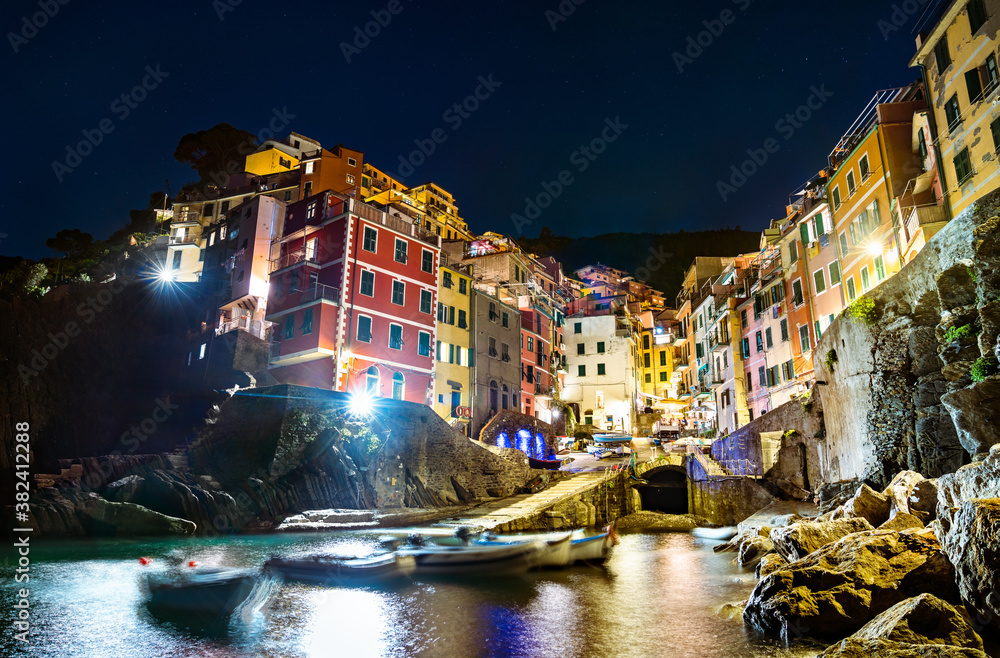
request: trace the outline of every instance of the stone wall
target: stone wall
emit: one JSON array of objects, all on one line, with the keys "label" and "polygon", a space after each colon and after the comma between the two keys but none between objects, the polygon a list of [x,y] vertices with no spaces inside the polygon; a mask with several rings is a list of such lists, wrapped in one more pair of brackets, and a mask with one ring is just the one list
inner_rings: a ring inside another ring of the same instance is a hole
[{"label": "stone wall", "polygon": [[[813,354],[817,380],[829,383],[823,393],[827,436],[820,453],[825,481],[860,478],[883,487],[895,472],[910,469],[932,478],[952,472],[1000,440],[1000,384],[994,376],[975,384],[969,377],[970,368],[980,356],[996,356],[1000,311],[1000,218],[996,217],[1000,192],[988,195],[946,225],[911,263],[865,296],[874,302],[873,322],[867,323],[841,315],[824,334]],[[966,327],[970,333],[964,336],[947,336],[948,329]],[[829,369],[824,362],[835,355],[836,360]]]},{"label": "stone wall", "polygon": [[641,509],[640,496],[632,486],[633,482],[625,471],[611,475],[607,479],[584,491],[535,514],[524,516],[499,526],[495,530],[499,532],[538,531],[593,527],[602,528],[622,517],[635,513]]},{"label": "stone wall", "polygon": [[738,524],[775,500],[754,478],[735,476],[719,476],[708,473],[703,466],[701,461],[689,455],[686,460],[689,500],[688,510],[690,514],[702,517],[717,525],[728,526]]},{"label": "stone wall", "polygon": [[[479,438],[484,444],[500,447],[517,447],[517,433],[521,430],[527,430],[531,436],[531,442],[529,448],[529,455],[539,459],[546,459],[558,451],[555,429],[550,424],[528,415],[509,410],[502,410],[490,420],[480,433]],[[543,437],[544,444],[543,455],[530,454],[535,446],[535,436],[540,433]],[[507,442],[506,446],[502,445],[501,435],[505,435]]]}]

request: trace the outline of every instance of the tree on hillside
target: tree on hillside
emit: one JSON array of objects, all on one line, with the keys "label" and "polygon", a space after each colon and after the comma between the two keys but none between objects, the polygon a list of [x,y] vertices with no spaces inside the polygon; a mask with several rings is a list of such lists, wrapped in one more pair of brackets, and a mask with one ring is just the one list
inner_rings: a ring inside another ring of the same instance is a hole
[{"label": "tree on hillside", "polygon": [[20,258],[18,263],[12,268],[0,275],[0,291],[15,297],[38,299],[47,292],[49,288],[41,286],[42,281],[48,277],[48,270],[43,263],[34,263]]},{"label": "tree on hillside", "polygon": [[180,139],[173,156],[180,162],[192,167],[199,175],[201,182],[212,182],[212,175],[225,175],[231,171],[230,163],[240,160],[256,146],[256,138],[253,134],[221,122],[209,129],[187,134]]}]

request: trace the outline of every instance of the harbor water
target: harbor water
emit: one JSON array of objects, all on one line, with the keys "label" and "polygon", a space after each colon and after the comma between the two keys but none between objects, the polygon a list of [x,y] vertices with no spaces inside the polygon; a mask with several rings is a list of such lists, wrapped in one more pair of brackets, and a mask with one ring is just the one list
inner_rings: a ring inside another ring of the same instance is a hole
[{"label": "harbor water", "polygon": [[[143,605],[143,572],[167,568],[172,561],[193,560],[204,566],[258,567],[271,554],[300,555],[321,552],[365,554],[376,546],[376,534],[330,533],[307,535],[268,535],[182,540],[103,539],[38,543],[32,546],[29,584],[14,583],[12,562],[6,563],[1,604],[7,615],[0,653],[5,656],[99,657],[132,656],[456,656],[552,656],[785,657],[814,656],[823,645],[804,640],[790,647],[754,636],[739,620],[719,611],[726,604],[745,600],[754,584],[753,573],[738,570],[731,554],[714,554],[712,542],[685,534],[625,533],[604,567],[582,566],[497,579],[415,579],[374,587],[332,587],[276,582],[269,603],[259,611],[233,620],[224,627],[194,630],[180,623],[154,618]],[[30,588],[30,646],[14,640],[13,607],[19,587]],[[140,564],[140,557],[152,558],[149,565]]]}]

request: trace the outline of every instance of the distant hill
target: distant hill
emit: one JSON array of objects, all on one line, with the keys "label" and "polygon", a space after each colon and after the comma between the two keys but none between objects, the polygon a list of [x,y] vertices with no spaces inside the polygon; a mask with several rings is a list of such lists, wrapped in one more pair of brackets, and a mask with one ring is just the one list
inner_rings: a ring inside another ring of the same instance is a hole
[{"label": "distant hill", "polygon": [[519,237],[517,241],[523,249],[541,256],[552,256],[561,262],[566,273],[571,276],[574,270],[598,262],[612,267],[629,271],[638,280],[643,280],[653,287],[666,293],[668,301],[672,300],[680,289],[685,271],[697,256],[733,256],[759,250],[760,232],[728,229],[657,234],[653,233],[612,233],[589,237],[573,238],[555,235],[545,226],[538,238]]}]

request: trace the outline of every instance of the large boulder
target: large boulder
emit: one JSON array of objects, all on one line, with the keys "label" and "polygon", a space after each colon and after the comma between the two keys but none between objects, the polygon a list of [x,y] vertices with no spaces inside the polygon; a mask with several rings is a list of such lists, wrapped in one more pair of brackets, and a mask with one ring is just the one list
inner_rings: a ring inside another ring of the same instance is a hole
[{"label": "large boulder", "polygon": [[948,531],[943,534],[942,543],[945,552],[955,567],[956,579],[960,593],[968,608],[983,622],[1000,630],[1000,539],[1000,498],[966,500],[951,518]]},{"label": "large boulder", "polygon": [[193,535],[197,528],[194,523],[185,519],[167,516],[132,503],[118,503],[106,501],[95,494],[91,495],[76,507],[81,523],[90,535],[124,536],[147,535]]},{"label": "large boulder", "polygon": [[923,593],[931,593],[947,601],[958,602],[958,593],[954,581],[954,570],[933,533],[925,530],[859,532],[822,547],[806,557],[777,570],[758,582],[750,596],[743,618],[746,624],[767,635],[780,636],[786,641],[804,635],[819,637],[842,637],[856,631],[875,617],[901,601]]},{"label": "large boulder", "polygon": [[853,497],[844,504],[843,508],[845,517],[863,518],[868,521],[874,528],[887,521],[890,515],[890,502],[888,496],[878,493],[866,484],[862,484]]},{"label": "large boulder", "polygon": [[773,545],[769,538],[762,536],[758,536],[749,539],[740,544],[738,551],[737,562],[739,566],[743,568],[755,566],[763,556],[773,551]]},{"label": "large boulder", "polygon": [[898,512],[911,513],[909,500],[911,493],[914,489],[924,478],[921,474],[914,471],[900,471],[891,481],[882,494],[889,499],[890,507],[890,516]]},{"label": "large boulder", "polygon": [[880,639],[909,644],[942,644],[983,650],[983,641],[970,624],[962,610],[931,594],[925,593],[898,603],[876,617],[855,633],[852,637],[871,640]]},{"label": "large boulder", "polygon": [[982,459],[992,446],[1000,443],[1000,378],[990,377],[985,380],[973,383],[965,388],[941,396],[941,403],[947,408],[958,431],[959,440],[967,452],[975,459]]},{"label": "large boulder", "polygon": [[922,528],[926,526],[917,516],[898,511],[894,516],[884,523],[877,527],[880,530],[894,530],[899,531],[911,528]]},{"label": "large boulder", "polygon": [[925,479],[916,483],[910,493],[909,500],[910,513],[918,516],[928,521],[933,520],[936,516],[936,509],[938,497],[938,488],[937,479]]},{"label": "large boulder", "polygon": [[836,541],[850,534],[874,529],[871,523],[862,518],[843,518],[831,521],[821,522],[805,521],[793,524],[784,528],[776,528],[771,531],[770,537],[776,551],[791,562],[803,558],[821,547]]},{"label": "large boulder", "polygon": [[755,575],[758,580],[767,576],[779,569],[787,565],[788,561],[778,553],[773,552],[765,555],[760,559],[755,571]]},{"label": "large boulder", "polygon": [[989,658],[988,654],[981,650],[967,647],[957,647],[939,644],[935,645],[923,644],[918,645],[902,643],[879,639],[875,640],[856,638],[852,636],[824,650],[817,658]]},{"label": "large boulder", "polygon": [[958,510],[964,501],[985,498],[1000,498],[1000,446],[994,446],[984,461],[966,465],[954,472],[938,478],[937,483],[938,498],[937,503],[937,516],[940,527],[939,537],[950,528],[951,518]]}]

